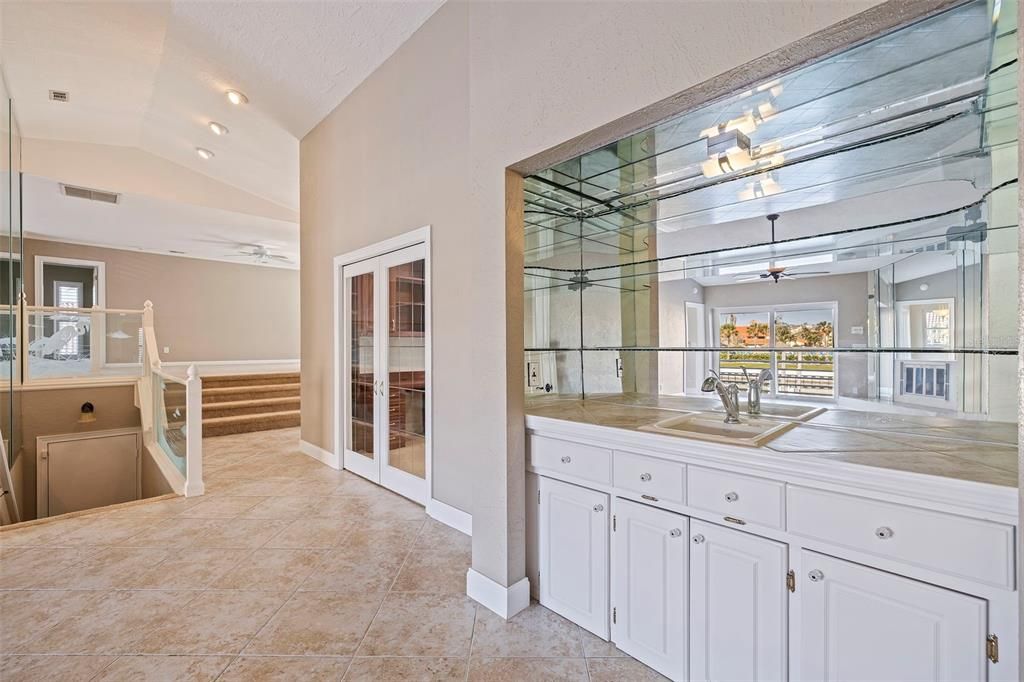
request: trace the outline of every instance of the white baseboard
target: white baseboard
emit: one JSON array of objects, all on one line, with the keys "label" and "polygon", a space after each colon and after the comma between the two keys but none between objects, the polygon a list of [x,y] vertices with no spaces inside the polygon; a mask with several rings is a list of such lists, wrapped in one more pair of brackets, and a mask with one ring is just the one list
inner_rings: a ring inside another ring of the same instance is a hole
[{"label": "white baseboard", "polygon": [[429,499],[426,505],[426,513],[434,519],[467,535],[472,536],[472,516],[468,513],[435,499]]},{"label": "white baseboard", "polygon": [[524,578],[509,587],[505,587],[471,568],[467,571],[467,595],[498,615],[507,620],[528,607],[530,602],[529,578]]},{"label": "white baseboard", "polygon": [[340,458],[336,454],[322,448],[304,440],[300,440],[300,452],[317,460],[335,469],[340,470],[341,466]]},{"label": "white baseboard", "polygon": [[301,360],[295,359],[282,359],[278,360],[221,360],[215,361],[211,360],[207,361],[198,360],[190,361],[167,361],[161,362],[161,367],[186,367],[193,364],[198,366],[209,365],[226,365],[230,366],[241,365],[299,365]]}]

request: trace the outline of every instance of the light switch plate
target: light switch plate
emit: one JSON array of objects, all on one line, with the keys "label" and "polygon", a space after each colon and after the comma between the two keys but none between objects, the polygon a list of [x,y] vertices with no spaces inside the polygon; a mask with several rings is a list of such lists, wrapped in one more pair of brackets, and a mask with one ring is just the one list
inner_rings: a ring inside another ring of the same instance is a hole
[{"label": "light switch plate", "polygon": [[165,354],[169,354],[170,352],[170,347],[168,346],[164,346],[162,352]]},{"label": "light switch plate", "polygon": [[527,362],[528,386],[532,388],[541,387],[541,380],[539,372],[539,362]]},{"label": "light switch plate", "polygon": [[850,333],[854,335],[864,335],[864,326],[854,326],[850,328]]}]

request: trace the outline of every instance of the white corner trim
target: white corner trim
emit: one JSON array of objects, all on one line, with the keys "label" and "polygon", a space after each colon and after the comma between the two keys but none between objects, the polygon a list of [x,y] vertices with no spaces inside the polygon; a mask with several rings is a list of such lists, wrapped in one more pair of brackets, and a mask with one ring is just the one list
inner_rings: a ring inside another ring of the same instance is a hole
[{"label": "white corner trim", "polygon": [[428,500],[426,507],[426,512],[429,516],[438,521],[467,535],[472,536],[472,516],[468,513],[450,505],[444,503],[436,499],[432,498]]},{"label": "white corner trim", "polygon": [[336,454],[322,448],[304,440],[300,440],[300,452],[317,460],[337,470],[341,469],[341,463],[339,458]]},{"label": "white corner trim", "polygon": [[471,568],[467,571],[467,595],[506,620],[512,617],[529,606],[530,598],[529,579],[525,577],[507,588]]}]

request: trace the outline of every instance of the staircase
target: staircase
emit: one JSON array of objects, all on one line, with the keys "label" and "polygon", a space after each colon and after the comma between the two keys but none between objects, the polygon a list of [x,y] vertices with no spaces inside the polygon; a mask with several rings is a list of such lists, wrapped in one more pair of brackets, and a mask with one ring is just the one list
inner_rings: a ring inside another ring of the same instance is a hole
[{"label": "staircase", "polygon": [[[264,373],[260,374],[215,375],[202,377],[203,437],[209,437],[300,426],[300,373]],[[170,417],[173,421],[175,406],[167,405]]]}]

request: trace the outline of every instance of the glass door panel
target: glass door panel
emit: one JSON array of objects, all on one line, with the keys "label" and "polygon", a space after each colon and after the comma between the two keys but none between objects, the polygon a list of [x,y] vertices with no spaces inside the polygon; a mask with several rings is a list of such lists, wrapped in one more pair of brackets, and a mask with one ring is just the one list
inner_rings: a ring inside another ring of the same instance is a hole
[{"label": "glass door panel", "polygon": [[819,350],[807,351],[801,347],[820,348],[833,348],[835,343],[834,312],[832,308],[814,309],[784,309],[776,312],[774,332],[777,346],[793,348],[777,353],[775,390],[778,395],[795,396],[812,396],[833,397],[836,392],[834,353]]},{"label": "glass door panel", "polygon": [[747,389],[747,374],[754,376],[763,369],[771,368],[770,345],[771,316],[769,311],[733,312],[718,312],[717,319],[719,344],[724,350],[719,351],[718,364],[718,371],[723,381],[737,384],[742,391]]},{"label": "glass door panel", "polygon": [[378,437],[378,413],[380,409],[380,381],[378,375],[378,328],[376,289],[376,262],[368,261],[345,267],[343,271],[344,283],[342,316],[340,326],[344,341],[343,353],[344,363],[341,380],[344,387],[346,408],[343,416],[345,453],[344,462],[345,467],[372,480],[379,481],[377,458],[379,452]]},{"label": "glass door panel", "polygon": [[386,366],[386,433],[383,439],[385,457],[382,463],[382,484],[407,497],[425,503],[427,498],[427,351],[428,319],[427,310],[425,245],[416,245],[382,257],[382,282],[386,282],[385,322],[387,326],[386,345],[382,361]]}]

